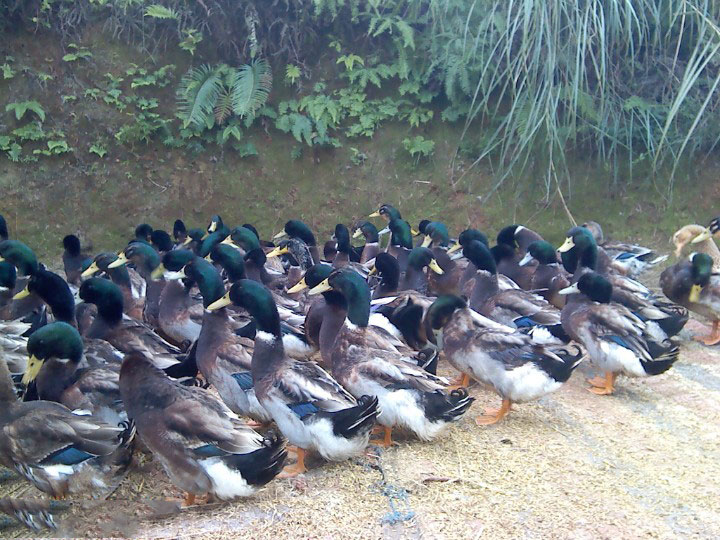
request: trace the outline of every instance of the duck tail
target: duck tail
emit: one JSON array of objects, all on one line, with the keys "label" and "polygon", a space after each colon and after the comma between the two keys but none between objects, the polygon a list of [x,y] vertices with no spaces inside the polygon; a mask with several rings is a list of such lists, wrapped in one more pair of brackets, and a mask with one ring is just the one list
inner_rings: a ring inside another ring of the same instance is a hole
[{"label": "duck tail", "polygon": [[450,422],[458,420],[463,416],[475,399],[469,396],[467,389],[461,387],[448,393],[438,390],[434,392],[427,392],[424,394],[425,402],[425,413],[429,421],[441,421]]},{"label": "duck tail", "polygon": [[356,406],[331,413],[331,418],[335,435],[341,436],[347,439],[352,439],[359,435],[364,435],[370,431],[374,425],[377,417],[380,412],[378,398],[375,396],[364,395],[359,398]]},{"label": "duck tail", "polygon": [[688,321],[689,317],[688,310],[682,306],[671,303],[661,303],[656,306],[669,316],[655,321],[669,338],[678,334],[683,328]]},{"label": "duck tail", "polygon": [[574,345],[574,353],[567,348],[555,348],[547,349],[543,357],[543,367],[552,377],[556,381],[562,383],[566,382],[582,361],[584,353],[580,347]]},{"label": "duck tail", "polygon": [[57,525],[51,512],[51,505],[48,500],[35,499],[1,498],[0,501],[0,511],[13,517],[27,527],[35,531],[39,531],[43,529],[56,529]]},{"label": "duck tail", "polygon": [[221,458],[222,462],[230,469],[239,472],[245,481],[250,485],[259,487],[268,483],[280,473],[287,457],[286,440],[277,434],[272,434],[263,440],[262,447],[249,453],[239,454],[229,454]]},{"label": "duck tail", "polygon": [[678,345],[668,340],[664,343],[660,344],[650,341],[648,343],[648,351],[653,359],[645,360],[641,359],[641,364],[645,372],[649,375],[658,375],[667,371],[679,359],[680,349]]}]

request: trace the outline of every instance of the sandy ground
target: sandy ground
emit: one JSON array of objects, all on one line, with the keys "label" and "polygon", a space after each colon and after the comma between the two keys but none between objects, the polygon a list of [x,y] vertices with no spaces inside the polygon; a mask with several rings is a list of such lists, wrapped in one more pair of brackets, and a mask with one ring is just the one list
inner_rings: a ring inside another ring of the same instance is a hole
[{"label": "sandy ground", "polygon": [[[111,499],[103,502],[70,503],[68,508],[57,512],[61,525],[56,536],[126,536],[156,538],[423,538],[674,538],[716,538],[720,536],[720,361],[720,348],[708,348],[690,340],[694,334],[707,332],[703,323],[691,320],[680,336],[683,343],[681,359],[669,373],[643,380],[619,379],[615,396],[597,396],[587,392],[585,378],[593,372],[592,366],[584,363],[561,390],[537,402],[519,406],[499,425],[480,428],[472,420],[487,406],[498,406],[498,397],[485,388],[474,386],[470,391],[477,399],[467,416],[433,444],[398,437],[399,445],[386,451],[373,447],[374,456],[332,465],[313,459],[310,472],[295,479],[274,481],[255,497],[235,503],[201,505],[180,511],[175,505],[160,498],[180,496],[157,463],[145,456]],[[37,490],[13,479],[0,483],[1,495],[37,496]],[[0,531],[0,536],[28,536],[27,530],[14,526]]]}]

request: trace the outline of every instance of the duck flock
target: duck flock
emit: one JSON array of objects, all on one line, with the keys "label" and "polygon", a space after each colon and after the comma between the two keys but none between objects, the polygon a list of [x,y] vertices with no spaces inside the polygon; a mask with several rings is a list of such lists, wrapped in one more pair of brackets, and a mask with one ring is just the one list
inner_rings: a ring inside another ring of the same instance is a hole
[{"label": "duck flock", "polygon": [[[665,296],[657,295],[634,278],[668,258],[641,246],[605,241],[601,227],[592,221],[568,230],[563,245],[555,247],[527,227],[515,224],[501,229],[492,248],[482,231],[467,228],[454,239],[444,223],[422,220],[415,231],[395,207],[385,204],[363,221],[335,227],[333,237],[321,246],[305,223],[291,219],[271,241],[263,241],[252,224],[230,229],[216,214],[207,227],[187,230],[181,219],[174,223],[172,235],[142,223],[121,251],[87,255],[74,234],[63,238],[64,278],[42,265],[29,245],[10,237],[4,218],[0,223],[0,463],[52,498],[107,498],[123,482],[137,452],[150,453],[161,463],[171,482],[185,493],[183,504],[249,496],[275,478],[303,474],[307,452],[332,462],[364,454],[369,444],[391,447],[396,430],[423,441],[433,440],[472,409],[471,381],[481,382],[499,395],[501,405],[474,418],[479,427],[500,422],[516,403],[528,403],[560,388],[584,359],[601,373],[589,382],[589,391],[602,396],[613,393],[619,375],[645,378],[666,372],[679,358],[677,335],[687,322],[690,309],[713,322],[706,345],[720,343],[720,253],[712,238],[720,232],[717,218],[709,226],[687,225],[673,236],[678,262],[663,271],[659,283]],[[41,500],[1,499],[0,508],[31,528],[55,527],[55,520]],[[445,361],[459,373],[454,382],[437,375],[438,364]]]}]

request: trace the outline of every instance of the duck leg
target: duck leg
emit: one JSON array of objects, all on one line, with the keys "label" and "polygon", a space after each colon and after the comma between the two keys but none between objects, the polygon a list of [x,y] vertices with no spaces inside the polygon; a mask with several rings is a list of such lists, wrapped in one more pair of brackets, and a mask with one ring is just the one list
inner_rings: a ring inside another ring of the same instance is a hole
[{"label": "duck leg", "polygon": [[470,382],[470,378],[468,374],[462,373],[459,377],[452,381],[450,385],[446,388],[450,391],[468,387]]},{"label": "duck leg", "polygon": [[508,414],[511,409],[512,401],[505,399],[503,399],[501,407],[498,409],[486,409],[484,415],[479,416],[475,419],[476,425],[491,425],[498,422]]},{"label": "duck leg", "polygon": [[611,395],[614,391],[614,383],[618,374],[606,371],[604,381],[601,377],[597,377],[588,381],[593,387],[587,389],[591,392],[598,395]]},{"label": "duck leg", "polygon": [[187,492],[183,501],[183,506],[187,507],[190,506],[194,505],[196,496],[194,493]]},{"label": "duck leg", "polygon": [[706,337],[695,337],[695,339],[703,343],[708,346],[716,345],[716,344],[720,343],[720,320],[713,321],[712,330],[710,335]]},{"label": "duck leg", "polygon": [[294,447],[290,450],[297,454],[297,462],[292,466],[285,467],[282,472],[278,476],[278,478],[289,478],[294,477],[307,471],[304,461],[306,453],[306,451],[299,447]]},{"label": "duck leg", "polygon": [[372,444],[386,448],[399,444],[392,440],[392,427],[384,426],[376,426],[381,427],[384,433],[384,436],[382,440],[377,440],[371,441]]}]

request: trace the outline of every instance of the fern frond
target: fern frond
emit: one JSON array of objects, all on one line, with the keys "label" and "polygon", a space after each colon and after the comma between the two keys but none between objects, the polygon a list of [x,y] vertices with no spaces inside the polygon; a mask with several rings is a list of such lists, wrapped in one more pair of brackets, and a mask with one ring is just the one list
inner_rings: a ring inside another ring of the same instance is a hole
[{"label": "fern frond", "polygon": [[221,73],[221,69],[206,65],[204,65],[191,70],[182,78],[177,92],[178,110],[184,122],[184,128],[192,125],[199,127],[210,125],[214,122],[214,108],[223,89]]},{"label": "fern frond", "polygon": [[233,113],[231,93],[224,86],[218,98],[214,110],[215,123],[218,125],[222,125]]},{"label": "fern frond", "polygon": [[266,60],[260,59],[239,68],[234,78],[231,91],[233,111],[239,116],[244,117],[254,117],[257,110],[261,108],[267,101],[272,85],[272,74],[269,65]]}]

